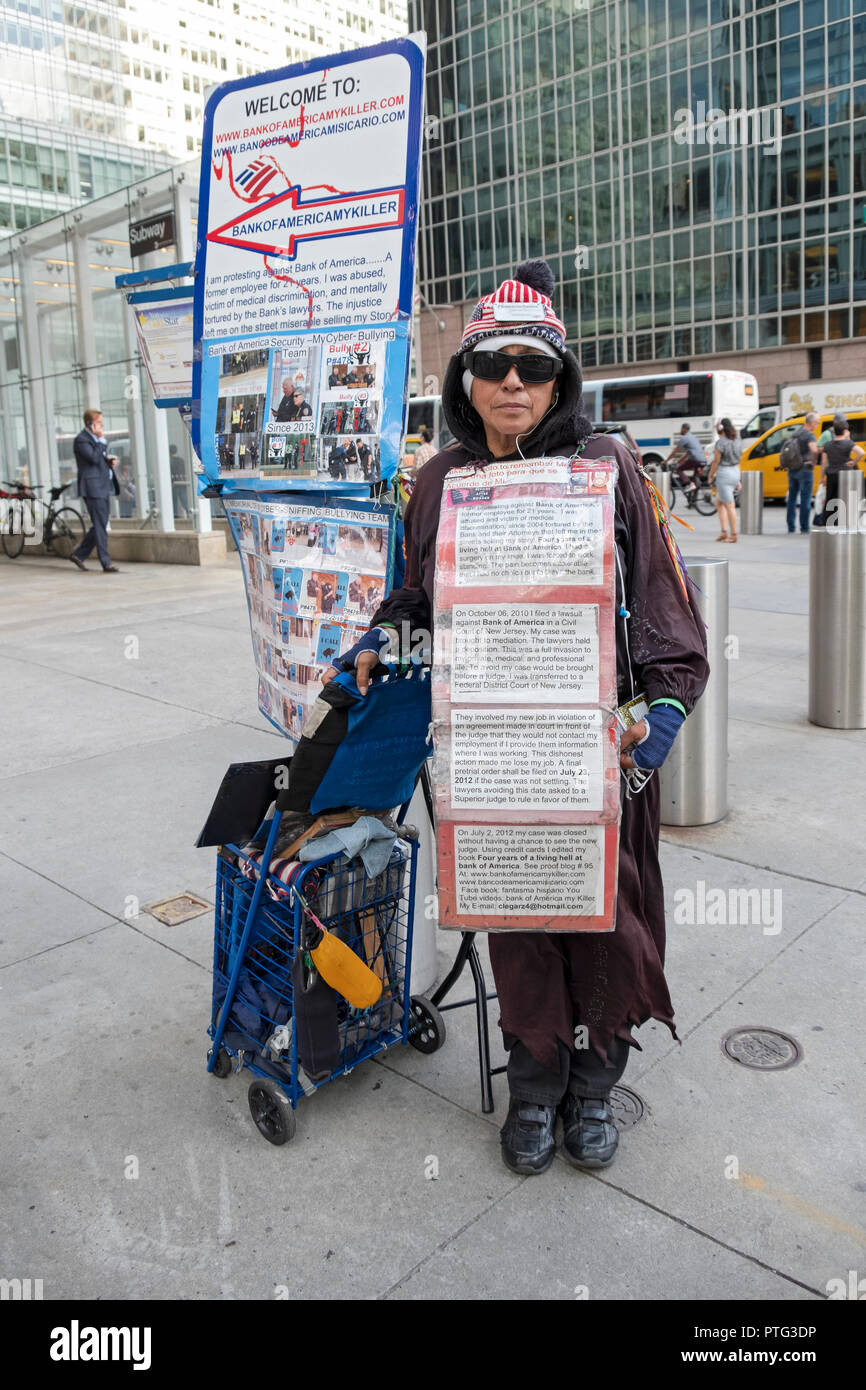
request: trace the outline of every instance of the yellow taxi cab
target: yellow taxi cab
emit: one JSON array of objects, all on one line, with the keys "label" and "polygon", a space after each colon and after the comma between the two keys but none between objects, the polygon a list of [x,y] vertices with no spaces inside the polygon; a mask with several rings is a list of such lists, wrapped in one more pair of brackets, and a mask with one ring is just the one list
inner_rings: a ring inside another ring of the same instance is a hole
[{"label": "yellow taxi cab", "polygon": [[[767,431],[744,448],[740,460],[741,471],[761,471],[763,475],[763,498],[785,498],[788,490],[787,471],[778,469],[781,449],[786,439],[805,423],[802,415],[787,420]],[[857,410],[846,413],[851,439],[866,449],[866,410]],[[820,413],[814,432],[818,440],[825,430],[832,429],[834,412]],[[817,490],[820,469],[815,466],[813,492]],[[866,473],[865,458],[860,460],[860,469]]]}]

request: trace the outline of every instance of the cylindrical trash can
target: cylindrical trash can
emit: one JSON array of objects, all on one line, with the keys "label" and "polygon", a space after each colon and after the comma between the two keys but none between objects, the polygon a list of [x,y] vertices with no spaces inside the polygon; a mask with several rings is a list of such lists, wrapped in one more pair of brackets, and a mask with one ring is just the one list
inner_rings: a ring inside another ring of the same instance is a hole
[{"label": "cylindrical trash can", "polygon": [[436,981],[438,966],[436,933],[438,924],[435,893],[436,848],[435,840],[420,782],[414,792],[407,815],[407,821],[419,829],[419,848],[416,873],[410,989],[412,994],[427,994]]},{"label": "cylindrical trash can", "polygon": [[675,826],[696,826],[715,823],[727,814],[728,661],[725,649],[728,632],[728,561],[713,557],[687,557],[687,570],[697,589],[698,608],[706,624],[710,675],[706,689],[681,729],[670,753],[659,773],[662,823]]},{"label": "cylindrical trash can", "polygon": [[830,499],[826,512],[826,529],[838,531],[855,531],[859,530],[861,501],[863,494],[863,475],[858,467],[848,469],[841,469],[834,475],[836,480],[836,497]]},{"label": "cylindrical trash can", "polygon": [[750,470],[741,472],[742,493],[741,498],[740,533],[746,535],[762,534],[763,524],[763,472]]},{"label": "cylindrical trash can", "polygon": [[853,530],[835,529],[830,522],[826,528],[813,530],[810,542],[809,660],[809,720],[823,728],[866,728],[866,533]]}]

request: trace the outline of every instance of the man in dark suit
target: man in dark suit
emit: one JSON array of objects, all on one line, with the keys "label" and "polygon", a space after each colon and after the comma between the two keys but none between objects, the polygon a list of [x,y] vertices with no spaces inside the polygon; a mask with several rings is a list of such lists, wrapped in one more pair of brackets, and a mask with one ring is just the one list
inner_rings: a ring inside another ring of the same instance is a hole
[{"label": "man in dark suit", "polygon": [[108,552],[107,533],[111,496],[119,493],[119,487],[114,472],[115,455],[108,455],[105,439],[102,412],[89,408],[84,414],[84,429],[76,436],[73,446],[78,472],[78,494],[86,503],[92,524],[81,545],[69,558],[81,571],[86,568],[84,561],[89,557],[95,545],[104,572],[114,573],[119,571],[112,562]]}]

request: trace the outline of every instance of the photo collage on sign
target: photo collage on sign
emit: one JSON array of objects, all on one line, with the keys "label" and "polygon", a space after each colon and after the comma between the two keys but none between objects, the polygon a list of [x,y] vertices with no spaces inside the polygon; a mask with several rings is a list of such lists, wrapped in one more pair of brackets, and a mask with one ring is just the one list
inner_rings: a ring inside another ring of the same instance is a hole
[{"label": "photo collage on sign", "polygon": [[268,385],[268,350],[259,348],[225,354],[221,359],[217,402],[215,443],[221,477],[236,477],[241,474],[258,475],[261,464],[262,434]]},{"label": "photo collage on sign", "polygon": [[332,660],[353,645],[369,625],[369,619],[385,595],[389,560],[389,521],[383,513],[342,508],[313,508],[305,505],[238,501],[227,503],[227,512],[241,554],[259,682],[260,709],[291,738],[298,738],[309,708],[321,689],[321,675]]},{"label": "photo collage on sign", "polygon": [[381,461],[379,439],[385,366],[385,342],[347,339],[328,344],[323,364],[318,422],[319,472],[332,479],[359,482],[376,482],[381,480]]},{"label": "photo collage on sign", "polygon": [[293,339],[271,353],[269,402],[261,474],[269,478],[306,479],[315,480],[317,475],[315,434],[316,430],[315,407],[318,390],[319,347],[302,339]]},{"label": "photo collage on sign", "polygon": [[272,480],[371,483],[381,481],[381,428],[387,342],[332,336],[323,346],[299,335],[276,348],[249,348],[221,357],[215,440],[220,477],[235,478],[244,473]]}]

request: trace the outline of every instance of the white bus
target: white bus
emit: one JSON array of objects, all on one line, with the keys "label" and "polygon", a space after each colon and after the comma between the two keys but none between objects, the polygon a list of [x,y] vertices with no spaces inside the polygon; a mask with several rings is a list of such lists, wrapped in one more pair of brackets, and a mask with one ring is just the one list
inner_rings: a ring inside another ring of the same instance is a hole
[{"label": "white bus", "polygon": [[583,387],[583,413],[595,422],[624,424],[636,441],[645,464],[659,463],[666,457],[679,437],[682,424],[687,423],[702,444],[709,445],[716,437],[715,425],[723,417],[728,417],[739,431],[754,415],[758,402],[757,381],[752,375],[737,371],[718,370],[585,380]]}]

